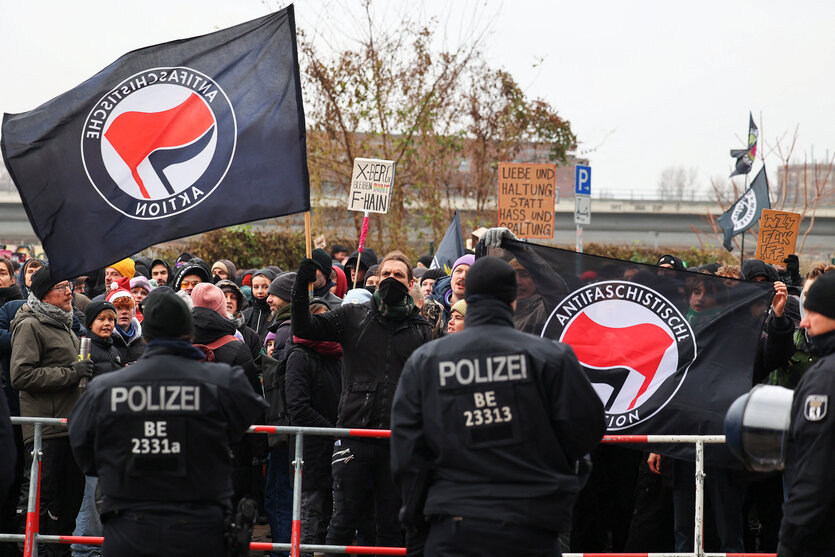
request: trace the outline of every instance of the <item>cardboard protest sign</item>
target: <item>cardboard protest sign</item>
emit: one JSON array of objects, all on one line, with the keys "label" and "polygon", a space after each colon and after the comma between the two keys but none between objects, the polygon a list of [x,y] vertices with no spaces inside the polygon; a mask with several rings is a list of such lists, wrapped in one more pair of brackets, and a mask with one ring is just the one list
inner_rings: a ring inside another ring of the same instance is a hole
[{"label": "cardboard protest sign", "polygon": [[554,211],[556,195],[556,164],[500,163],[498,173],[498,227],[508,227],[518,238],[541,239],[552,239],[554,235]]},{"label": "cardboard protest sign", "polygon": [[378,213],[387,213],[390,207],[391,192],[394,181],[394,161],[357,158],[354,161],[348,201],[348,209],[354,211],[360,211]]},{"label": "cardboard protest sign", "polygon": [[791,254],[795,253],[801,215],[797,213],[767,209],[763,209],[761,214],[756,253],[755,257],[769,264],[782,264],[785,257]]}]

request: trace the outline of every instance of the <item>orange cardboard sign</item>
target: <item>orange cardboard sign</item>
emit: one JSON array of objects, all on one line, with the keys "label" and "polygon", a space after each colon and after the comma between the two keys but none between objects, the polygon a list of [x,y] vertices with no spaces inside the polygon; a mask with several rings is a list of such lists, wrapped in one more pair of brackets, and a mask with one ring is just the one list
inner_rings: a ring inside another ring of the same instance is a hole
[{"label": "orange cardboard sign", "polygon": [[760,220],[756,253],[755,257],[769,264],[783,264],[783,260],[786,256],[795,253],[801,215],[797,213],[767,209],[763,209]]},{"label": "orange cardboard sign", "polygon": [[498,227],[508,227],[518,238],[539,239],[552,239],[554,235],[554,226],[556,191],[556,164],[510,163],[500,163],[498,170]]}]

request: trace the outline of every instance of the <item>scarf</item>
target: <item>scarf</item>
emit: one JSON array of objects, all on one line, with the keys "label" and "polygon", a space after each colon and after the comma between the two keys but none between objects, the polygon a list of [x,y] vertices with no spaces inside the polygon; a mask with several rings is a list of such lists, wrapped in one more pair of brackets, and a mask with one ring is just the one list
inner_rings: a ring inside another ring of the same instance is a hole
[{"label": "scarf", "polygon": [[341,359],[343,354],[343,349],[340,343],[333,341],[314,341],[300,338],[294,335],[292,340],[296,344],[306,346],[323,355],[335,359]]},{"label": "scarf", "polygon": [[323,297],[327,295],[330,291],[331,287],[336,285],[329,279],[324,286],[318,289],[314,289],[314,297]]},{"label": "scarf", "polygon": [[277,311],[274,315],[274,321],[279,323],[287,320],[291,318],[291,304],[287,304]]},{"label": "scarf", "polygon": [[411,315],[415,306],[414,301],[411,295],[407,294],[402,300],[395,304],[388,304],[383,300],[379,288],[373,295],[373,299],[380,314],[386,319],[394,321],[404,321]]},{"label": "scarf", "polygon": [[126,331],[117,325],[115,329],[128,345],[135,336],[136,334],[136,323],[132,320],[129,327]]},{"label": "scarf", "polygon": [[64,310],[51,304],[43,302],[36,297],[33,293],[29,292],[26,304],[35,313],[50,318],[71,331],[72,323],[72,312]]}]

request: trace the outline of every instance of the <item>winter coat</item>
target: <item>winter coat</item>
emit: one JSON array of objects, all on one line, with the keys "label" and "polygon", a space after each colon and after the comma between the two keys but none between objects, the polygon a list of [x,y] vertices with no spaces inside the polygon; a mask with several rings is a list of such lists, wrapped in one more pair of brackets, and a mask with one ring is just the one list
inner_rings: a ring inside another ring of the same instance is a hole
[{"label": "winter coat", "polygon": [[111,336],[114,346],[119,352],[123,366],[132,363],[139,359],[145,348],[145,342],[141,335],[142,331],[141,325],[135,317],[132,322],[134,329],[134,335],[128,339],[121,334],[118,325]]},{"label": "winter coat", "polygon": [[[313,347],[297,344],[290,340],[285,347],[286,362],[285,387],[286,404],[291,425],[300,426],[333,428],[337,420],[338,406],[341,390],[341,359],[317,352]],[[326,489],[332,486],[331,461],[333,449],[333,442],[331,438],[320,436],[305,436],[303,449],[304,471],[304,489]]]},{"label": "winter coat", "polygon": [[114,345],[113,336],[119,334],[115,332],[109,337],[103,338],[91,332],[87,333],[91,341],[90,352],[90,358],[93,362],[94,366],[93,373],[93,379],[102,374],[122,368],[125,364],[119,351]]},{"label": "winter coat", "polygon": [[[80,377],[72,365],[78,358],[80,342],[71,329],[51,318],[34,312],[25,303],[19,310],[11,324],[12,336],[12,348],[10,374],[12,387],[19,391],[21,415],[31,417],[68,417],[81,392],[79,385]],[[57,426],[43,426],[44,438],[67,436],[66,428]],[[34,426],[23,426],[24,442],[32,441],[34,434]]]},{"label": "winter coat", "polygon": [[245,324],[257,333],[262,343],[268,331],[269,326],[273,323],[274,317],[270,308],[265,298],[261,299],[253,298],[251,306],[243,310],[243,315]]},{"label": "winter coat", "polygon": [[[230,320],[225,318],[210,308],[197,307],[192,309],[195,331],[193,343],[207,345],[226,335],[234,336],[236,329],[234,323]],[[255,392],[261,393],[260,379],[251,353],[246,343],[236,340],[224,345],[214,350],[215,361],[242,367]]]},{"label": "winter coat", "polygon": [[337,427],[350,427],[387,429],[390,425],[392,399],[405,362],[415,349],[432,339],[430,326],[415,307],[404,321],[394,321],[384,318],[372,300],[364,304],[348,304],[323,314],[311,315],[309,310],[307,284],[303,284],[297,279],[293,289],[292,318],[293,335],[310,340],[330,340],[339,342],[343,348],[343,386]]}]

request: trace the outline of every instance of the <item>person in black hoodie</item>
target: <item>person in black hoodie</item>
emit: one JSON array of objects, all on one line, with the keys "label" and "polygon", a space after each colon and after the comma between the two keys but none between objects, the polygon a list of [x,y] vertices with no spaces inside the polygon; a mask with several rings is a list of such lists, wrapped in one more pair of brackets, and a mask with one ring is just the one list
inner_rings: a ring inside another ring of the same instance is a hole
[{"label": "person in black hoodie", "polygon": [[[336,424],[341,387],[341,370],[342,348],[339,343],[331,341],[311,341],[295,336],[287,343],[285,350],[286,364],[285,389],[287,409],[291,425],[332,428]],[[301,544],[324,544],[333,508],[331,466],[332,442],[328,437],[308,436],[305,440],[303,449],[304,477],[301,498]],[[310,304],[311,314],[321,314],[329,310],[325,300],[314,297]],[[301,555],[312,556],[312,552]]]},{"label": "person in black hoodie", "polygon": [[[226,302],[223,293],[217,286],[207,282],[196,285],[192,291],[194,332],[194,343],[206,346],[211,346],[215,362],[224,363],[234,366],[241,366],[253,389],[257,393],[262,394],[260,379],[250,351],[246,344],[236,336],[237,331],[233,322],[226,317]],[[243,497],[252,497],[253,473],[252,462],[253,456],[264,456],[266,452],[266,439],[261,435],[249,435],[232,445],[233,459],[233,473],[232,480],[234,492],[233,506]]]},{"label": "person in black hoodie", "polygon": [[112,303],[104,301],[97,301],[89,304],[85,313],[86,323],[88,330],[88,336],[91,340],[90,358],[93,362],[93,378],[105,373],[121,368],[125,365],[119,351],[114,345],[112,335],[115,331],[116,323],[116,308]]},{"label": "person in black hoodie", "polygon": [[172,271],[168,263],[161,259],[154,259],[151,263],[151,278],[157,281],[158,286],[166,286],[173,278]]},{"label": "person in black hoodie", "polygon": [[0,257],[0,308],[8,301],[24,299],[21,291],[15,280],[14,269],[12,263],[8,258]]},{"label": "person in black hoodie", "polygon": [[275,273],[268,269],[258,269],[252,276],[252,299],[251,306],[244,310],[243,314],[247,326],[248,326],[257,332],[262,343],[267,333],[267,329],[273,320],[272,311],[267,300],[269,294],[268,289],[271,283],[276,277]]}]

